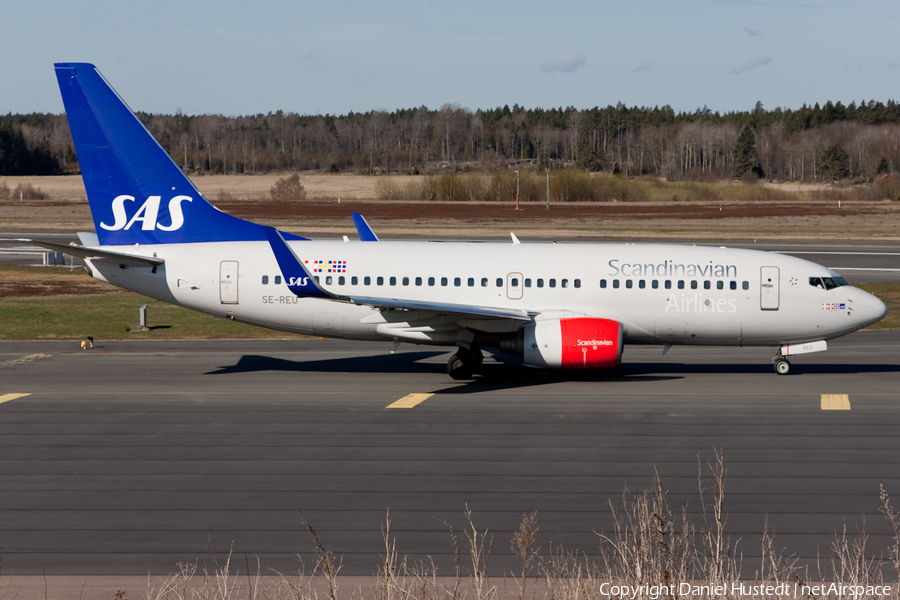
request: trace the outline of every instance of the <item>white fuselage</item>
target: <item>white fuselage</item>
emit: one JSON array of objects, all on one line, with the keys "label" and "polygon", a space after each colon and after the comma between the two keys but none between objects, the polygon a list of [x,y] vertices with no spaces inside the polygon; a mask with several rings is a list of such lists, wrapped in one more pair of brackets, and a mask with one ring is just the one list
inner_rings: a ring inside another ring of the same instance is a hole
[{"label": "white fuselage", "polygon": [[[790,256],[748,250],[656,244],[482,243],[294,241],[289,245],[325,290],[344,297],[359,296],[519,309],[533,314],[535,320],[587,316],[622,322],[625,343],[779,346],[833,338],[856,330],[882,318],[886,310],[881,300],[847,284],[830,289],[810,284],[810,278],[834,278],[837,274],[822,266]],[[146,246],[109,246],[104,249],[165,259],[159,268],[121,268],[105,261],[87,261],[96,278],[173,304],[259,326],[303,334],[370,340],[394,340],[454,346],[470,331],[511,332],[522,326],[522,321],[487,317],[468,317],[435,311],[386,309],[338,301],[295,297],[285,283],[268,242],[208,242]]]}]

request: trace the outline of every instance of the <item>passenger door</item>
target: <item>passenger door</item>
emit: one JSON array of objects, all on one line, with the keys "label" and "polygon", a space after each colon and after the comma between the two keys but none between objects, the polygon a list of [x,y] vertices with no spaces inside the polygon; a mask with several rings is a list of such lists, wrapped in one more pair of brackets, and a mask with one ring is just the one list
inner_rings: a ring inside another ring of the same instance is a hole
[{"label": "passenger door", "polygon": [[220,265],[220,300],[221,304],[239,304],[238,287],[238,271],[239,263],[236,261],[222,261]]},{"label": "passenger door", "polygon": [[780,305],[780,276],[778,267],[770,266],[761,266],[760,285],[760,306],[762,310],[778,310]]}]

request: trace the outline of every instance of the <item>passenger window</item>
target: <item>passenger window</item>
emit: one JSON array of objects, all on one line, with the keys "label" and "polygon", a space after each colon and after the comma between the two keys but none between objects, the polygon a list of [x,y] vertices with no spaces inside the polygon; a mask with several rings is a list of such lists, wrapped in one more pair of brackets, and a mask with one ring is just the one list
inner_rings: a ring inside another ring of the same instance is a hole
[{"label": "passenger window", "polygon": [[363,282],[365,286],[369,286],[371,283],[371,277],[369,276],[365,276]]},{"label": "passenger window", "polygon": [[625,286],[627,289],[631,289],[633,286],[633,281],[629,279],[625,281]]},{"label": "passenger window", "polygon": [[607,287],[607,283],[605,279],[601,279],[600,282],[600,288],[603,289]]},{"label": "passenger window", "polygon": [[434,286],[435,284],[435,278],[433,277],[429,277],[428,280],[428,286]]},{"label": "passenger window", "polygon": [[403,277],[401,281],[403,286],[408,286],[409,284],[409,277]]},{"label": "passenger window", "polygon": [[422,281],[423,283],[422,277],[416,277],[415,280],[415,285],[418,286],[422,286]]},{"label": "passenger window", "polygon": [[666,280],[665,283],[665,289],[671,289],[672,287],[672,281],[670,280]]},{"label": "passenger window", "polygon": [[580,279],[575,279],[574,282],[574,286],[575,288],[579,288],[581,287],[581,283]]},{"label": "passenger window", "polygon": [[544,286],[544,281],[542,278],[538,278],[537,281],[537,287],[539,288],[543,288]]},{"label": "passenger window", "polygon": [[554,278],[550,278],[548,284],[550,288],[555,288],[556,286],[556,279]]},{"label": "passenger window", "polygon": [[481,286],[483,287],[487,287],[488,285],[488,278],[482,278],[481,281]]},{"label": "passenger window", "polygon": [[645,280],[640,280],[639,279],[638,286],[641,289],[645,289],[646,285],[646,284]]},{"label": "passenger window", "polygon": [[461,286],[461,278],[457,277],[455,278],[454,279],[454,286],[458,286],[457,287]]},{"label": "passenger window", "polygon": [[343,276],[339,276],[338,279],[338,285],[345,285],[345,277]]},{"label": "passenger window", "polygon": [[267,275],[263,275],[262,278],[262,283],[263,285],[267,285],[269,282],[269,278]]},{"label": "passenger window", "polygon": [[613,281],[612,279],[612,287],[616,289],[617,289],[621,286],[619,286],[619,281],[618,279],[614,279]]},{"label": "passenger window", "polygon": [[503,279],[501,278],[497,278],[496,281],[496,287],[501,288],[499,287],[503,287]]},{"label": "passenger window", "polygon": [[737,282],[735,281],[731,281],[729,285],[731,290],[737,290]]},{"label": "passenger window", "polygon": [[677,285],[678,289],[684,289],[685,285],[684,280],[679,280]]},{"label": "passenger window", "polygon": [[717,290],[723,290],[724,288],[724,282],[720,280],[718,280],[716,286]]},{"label": "passenger window", "polygon": [[395,276],[391,276],[393,277],[390,277],[389,282],[390,286],[395,286],[397,281],[396,277]]},{"label": "passenger window", "polygon": [[358,285],[358,277],[356,276],[352,276],[351,279],[351,285]]},{"label": "passenger window", "polygon": [[743,281],[742,284],[742,289],[745,290],[749,290],[749,282],[747,281]]},{"label": "passenger window", "polygon": [[692,280],[690,285],[691,289],[696,289],[698,288],[698,284],[697,280]]},{"label": "passenger window", "polygon": [[[318,275],[314,276],[315,283],[319,283],[320,279]],[[280,283],[280,277],[276,276],[276,283]]]},{"label": "passenger window", "polygon": [[526,288],[530,288],[532,284],[532,280],[530,278],[526,278],[524,281],[524,285]]},{"label": "passenger window", "polygon": [[510,285],[513,287],[518,287],[519,283],[519,282],[518,278],[512,278],[510,282]]},{"label": "passenger window", "polygon": [[378,276],[376,279],[376,285],[381,286],[385,285],[384,284],[384,280],[383,276]]},{"label": "passenger window", "polygon": [[711,282],[707,280],[705,280],[703,286],[705,290],[707,290],[711,289]]},{"label": "passenger window", "polygon": [[659,285],[659,284],[658,280],[652,280],[651,285],[652,289],[658,289]]},{"label": "passenger window", "polygon": [[474,287],[475,283],[475,279],[471,277],[467,280],[468,287]]},{"label": "passenger window", "polygon": [[441,286],[447,286],[448,284],[448,278],[444,277],[442,277],[441,280]]},{"label": "passenger window", "polygon": [[567,288],[568,286],[568,279],[562,279],[561,282],[561,287],[563,288]]},{"label": "passenger window", "polygon": [[[275,285],[279,285],[282,283],[282,279],[280,275],[278,275],[274,277],[274,283]],[[317,277],[315,279],[318,283],[318,277]]]}]

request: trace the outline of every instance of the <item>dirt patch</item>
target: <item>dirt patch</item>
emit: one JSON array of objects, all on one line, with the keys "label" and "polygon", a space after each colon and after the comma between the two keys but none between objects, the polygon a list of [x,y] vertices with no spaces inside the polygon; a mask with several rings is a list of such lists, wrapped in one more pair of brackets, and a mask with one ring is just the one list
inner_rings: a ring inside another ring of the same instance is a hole
[{"label": "dirt patch", "polygon": [[[381,237],[411,236],[431,238],[470,238],[506,236],[510,230],[529,238],[564,238],[642,237],[708,239],[783,239],[900,240],[900,203],[845,201],[841,203],[799,199],[794,202],[698,202],[590,203],[552,204],[548,212],[543,203],[523,204],[517,212],[511,203],[390,202],[374,200],[377,177],[327,174],[301,174],[310,199],[296,202],[272,202],[267,191],[284,174],[194,177],[195,184],[219,208],[241,218],[260,222],[305,236],[356,235],[350,212],[363,213]],[[1,178],[10,188],[27,182],[51,194],[49,200],[0,200],[0,231],[38,231],[49,230],[92,231],[94,227],[80,176]]]},{"label": "dirt patch", "polygon": [[118,293],[128,293],[123,290],[90,278],[82,268],[66,269],[51,267],[44,268],[38,267],[23,267],[4,265],[0,267],[0,299],[52,296],[63,296],[106,295]]}]

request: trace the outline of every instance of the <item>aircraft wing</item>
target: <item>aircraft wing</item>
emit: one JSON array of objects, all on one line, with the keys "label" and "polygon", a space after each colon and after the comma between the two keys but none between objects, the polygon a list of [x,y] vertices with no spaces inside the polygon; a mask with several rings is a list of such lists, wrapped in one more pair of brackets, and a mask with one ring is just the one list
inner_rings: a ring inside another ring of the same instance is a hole
[{"label": "aircraft wing", "polygon": [[391,298],[348,295],[337,295],[322,288],[300,259],[287,244],[279,231],[271,227],[265,227],[265,232],[286,284],[292,293],[301,298],[308,297],[329,299],[380,308],[433,311],[441,313],[451,313],[466,316],[504,318],[528,321],[535,314],[520,310],[494,307],[426,301],[404,300]]},{"label": "aircraft wing", "polygon": [[117,252],[82,246],[70,245],[27,239],[18,239],[17,241],[25,242],[59,252],[85,259],[99,258],[111,261],[127,267],[155,267],[164,264],[164,258],[150,257],[141,255]]},{"label": "aircraft wing", "polygon": [[435,311],[441,313],[451,313],[468,316],[504,318],[527,321],[531,320],[531,317],[537,314],[520,310],[472,305],[424,301],[405,300],[385,298],[358,296],[351,295],[348,298],[352,303],[382,308]]}]

